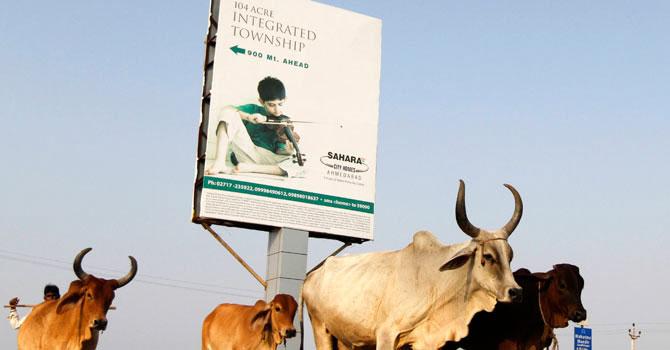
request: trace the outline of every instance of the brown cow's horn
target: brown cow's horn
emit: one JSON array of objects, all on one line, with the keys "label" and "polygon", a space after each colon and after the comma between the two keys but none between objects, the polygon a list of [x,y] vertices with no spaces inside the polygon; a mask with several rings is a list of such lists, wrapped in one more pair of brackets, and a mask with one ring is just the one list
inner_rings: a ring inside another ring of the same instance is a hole
[{"label": "brown cow's horn", "polygon": [[89,276],[89,274],[85,272],[82,268],[81,263],[83,258],[86,254],[92,250],[92,248],[88,247],[90,248],[86,248],[79,252],[75,258],[73,265],[73,268],[76,275],[80,280],[84,280],[85,278]]},{"label": "brown cow's horn", "polygon": [[459,180],[460,182],[457,198],[455,211],[456,215],[456,219],[458,224],[462,231],[473,238],[475,238],[479,235],[480,229],[470,223],[467,217],[465,205],[464,192],[464,184],[463,180]]},{"label": "brown cow's horn", "polygon": [[135,276],[137,272],[137,262],[134,257],[130,256],[129,257],[129,258],[131,262],[131,269],[129,273],[123,277],[118,279],[117,280],[118,284],[117,288],[120,288],[124,286],[130,282]]},{"label": "brown cow's horn", "polygon": [[508,238],[515,229],[520,221],[523,211],[523,204],[520,196],[516,189],[512,186],[508,184],[503,185],[508,188],[512,193],[514,197],[515,203],[515,209],[513,214],[511,218],[508,222],[502,229],[507,235]]}]

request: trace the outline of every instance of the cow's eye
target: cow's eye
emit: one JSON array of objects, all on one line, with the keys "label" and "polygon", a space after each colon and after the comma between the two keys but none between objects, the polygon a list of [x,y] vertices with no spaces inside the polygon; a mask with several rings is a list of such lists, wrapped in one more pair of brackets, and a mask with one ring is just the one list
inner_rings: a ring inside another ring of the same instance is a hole
[{"label": "cow's eye", "polygon": [[565,290],[567,287],[565,283],[566,282],[560,281],[558,286],[560,290]]},{"label": "cow's eye", "polygon": [[275,307],[275,311],[278,312],[282,311],[281,310],[279,307]]},{"label": "cow's eye", "polygon": [[91,293],[87,293],[87,297],[90,301],[91,300],[93,299],[93,295]]},{"label": "cow's eye", "polygon": [[490,254],[484,254],[483,256],[485,260],[489,263],[491,263],[491,264],[496,262],[495,258]]}]

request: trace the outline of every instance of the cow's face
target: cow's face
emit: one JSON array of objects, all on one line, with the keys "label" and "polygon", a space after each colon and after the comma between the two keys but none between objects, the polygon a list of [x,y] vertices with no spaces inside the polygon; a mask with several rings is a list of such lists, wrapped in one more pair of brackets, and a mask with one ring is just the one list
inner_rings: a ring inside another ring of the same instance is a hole
[{"label": "cow's face", "polygon": [[67,292],[59,301],[57,307],[57,312],[61,313],[69,309],[75,308],[81,312],[82,324],[86,327],[92,330],[97,331],[105,330],[107,325],[106,314],[115,296],[114,291],[118,285],[117,280],[107,280],[90,275],[83,280],[72,281]]},{"label": "cow's face", "polygon": [[510,263],[513,255],[512,250],[507,240],[520,221],[523,210],[522,200],[518,192],[510,185],[504,184],[513,194],[515,202],[515,208],[511,218],[503,227],[497,230],[484,230],[473,225],[468,219],[465,206],[464,183],[461,179],[457,198],[455,211],[457,223],[463,232],[473,238],[468,247],[471,259],[470,263],[472,276],[475,288],[481,288],[501,302],[520,302],[522,298],[522,290],[513,277],[510,267]]},{"label": "cow's face", "polygon": [[285,294],[277,294],[270,303],[270,320],[272,327],[272,331],[274,338],[276,344],[280,343],[285,338],[293,338],[296,334],[296,330],[293,324],[294,319],[297,308],[297,303],[292,296]]},{"label": "cow's face", "polygon": [[481,240],[474,240],[450,258],[448,262],[441,266],[440,271],[457,269],[467,264],[468,284],[468,289],[483,290],[500,302],[520,302],[522,298],[522,289],[516,282],[510,270],[510,262],[512,258],[512,250],[506,240],[490,233],[486,232],[480,236]]},{"label": "cow's face", "polygon": [[495,297],[498,302],[521,302],[522,298],[522,289],[516,282],[510,268],[510,263],[513,257],[513,252],[507,240],[494,236],[486,240],[483,236],[480,244],[478,243],[479,248],[474,258],[473,274],[473,278],[479,286]]},{"label": "cow's face", "polygon": [[128,274],[121,278],[117,279],[109,280],[98,278],[85,272],[82,268],[81,264],[84,256],[91,251],[91,248],[86,248],[79,253],[75,258],[73,265],[74,272],[79,279],[71,282],[68,292],[58,301],[57,308],[57,313],[62,313],[68,310],[76,307],[81,318],[80,323],[82,326],[94,331],[105,330],[107,325],[106,314],[115,296],[114,290],[122,287],[131,281],[137,273],[137,262],[133,257],[129,257],[131,262],[131,269]]},{"label": "cow's face", "polygon": [[534,276],[540,278],[540,299],[542,310],[544,315],[553,326],[560,327],[566,327],[569,319],[574,322],[580,322],[586,319],[587,313],[582,304],[581,297],[581,293],[584,286],[584,281],[582,277],[579,273],[579,268],[573,265],[567,264],[556,264],[554,269],[546,273],[535,273]]}]

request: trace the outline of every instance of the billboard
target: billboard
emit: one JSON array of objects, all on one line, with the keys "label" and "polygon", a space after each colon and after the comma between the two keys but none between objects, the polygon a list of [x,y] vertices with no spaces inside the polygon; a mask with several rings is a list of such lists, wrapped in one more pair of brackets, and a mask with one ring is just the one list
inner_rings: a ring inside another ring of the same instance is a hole
[{"label": "billboard", "polygon": [[344,240],[361,241],[373,239],[381,48],[381,20],[310,1],[221,0],[213,3],[206,49],[205,76],[193,205],[193,221],[263,229],[283,227],[309,231],[312,236],[324,236]]},{"label": "billboard", "polygon": [[574,327],[574,350],[592,350],[592,331],[590,328],[578,327]]}]

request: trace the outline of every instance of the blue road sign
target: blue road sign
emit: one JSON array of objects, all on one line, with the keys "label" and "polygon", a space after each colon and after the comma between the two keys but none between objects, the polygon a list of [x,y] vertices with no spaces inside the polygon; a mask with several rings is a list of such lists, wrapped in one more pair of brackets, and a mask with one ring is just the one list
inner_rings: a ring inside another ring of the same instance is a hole
[{"label": "blue road sign", "polygon": [[574,327],[574,350],[592,350],[592,331],[590,328],[578,327]]}]

